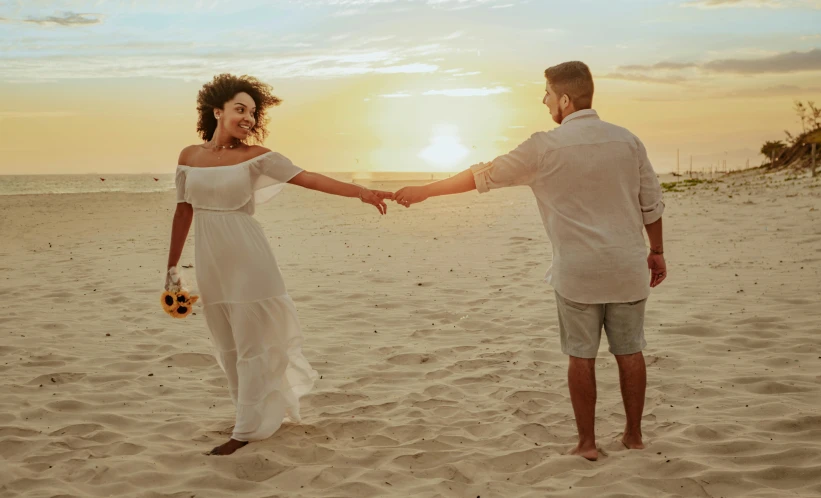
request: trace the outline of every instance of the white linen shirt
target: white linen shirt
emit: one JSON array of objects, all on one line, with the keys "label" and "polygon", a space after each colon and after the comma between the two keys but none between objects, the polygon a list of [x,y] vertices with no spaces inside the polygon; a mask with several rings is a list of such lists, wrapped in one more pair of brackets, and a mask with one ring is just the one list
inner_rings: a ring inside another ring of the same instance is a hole
[{"label": "white linen shirt", "polygon": [[658,221],[664,210],[661,187],[641,141],[627,130],[601,120],[593,109],[576,111],[565,118],[560,126],[550,131],[536,133],[514,150],[489,162],[471,166],[477,189],[481,193],[506,186],[527,185],[534,192],[545,228],[553,247],[553,260],[545,280],[563,297],[581,303],[612,303],[633,302],[648,298],[650,275],[646,260],[648,252],[643,233],[643,226]]}]

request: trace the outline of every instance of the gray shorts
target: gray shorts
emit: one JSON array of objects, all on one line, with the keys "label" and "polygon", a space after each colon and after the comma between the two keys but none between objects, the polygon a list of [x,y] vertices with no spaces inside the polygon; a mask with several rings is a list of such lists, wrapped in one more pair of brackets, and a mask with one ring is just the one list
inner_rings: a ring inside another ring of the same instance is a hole
[{"label": "gray shorts", "polygon": [[631,303],[586,304],[570,301],[556,293],[562,353],[579,358],[596,358],[599,347],[602,327],[606,331],[610,351],[613,355],[626,355],[640,352],[647,345],[644,336],[644,320],[646,299]]}]

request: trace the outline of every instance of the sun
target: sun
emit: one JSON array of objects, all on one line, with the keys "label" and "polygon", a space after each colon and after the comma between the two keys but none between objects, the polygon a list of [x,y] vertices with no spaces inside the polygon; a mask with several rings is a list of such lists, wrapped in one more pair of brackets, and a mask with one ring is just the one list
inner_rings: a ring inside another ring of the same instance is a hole
[{"label": "sun", "polygon": [[430,140],[430,144],[421,151],[418,156],[429,164],[440,170],[447,170],[456,165],[468,155],[469,151],[461,142],[459,135],[459,131],[456,126],[448,124],[444,124],[435,126]]}]

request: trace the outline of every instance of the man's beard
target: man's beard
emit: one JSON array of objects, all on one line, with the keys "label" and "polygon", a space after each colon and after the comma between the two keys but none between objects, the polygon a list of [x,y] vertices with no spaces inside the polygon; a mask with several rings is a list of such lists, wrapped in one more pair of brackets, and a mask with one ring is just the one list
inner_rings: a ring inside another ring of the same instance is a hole
[{"label": "man's beard", "polygon": [[563,121],[565,117],[565,116],[563,111],[560,106],[557,110],[559,115],[558,114],[558,119],[554,118],[554,120],[557,124],[561,124]]}]

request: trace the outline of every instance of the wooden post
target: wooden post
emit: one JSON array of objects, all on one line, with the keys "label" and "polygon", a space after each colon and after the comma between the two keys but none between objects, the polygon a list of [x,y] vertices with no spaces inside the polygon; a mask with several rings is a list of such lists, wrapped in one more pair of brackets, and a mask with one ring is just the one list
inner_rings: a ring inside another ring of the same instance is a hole
[{"label": "wooden post", "polygon": [[771,167],[775,166],[774,165],[775,158],[774,160],[774,158],[775,154],[775,150],[771,151]]},{"label": "wooden post", "polygon": [[680,177],[680,152],[678,148],[677,150],[677,168],[676,172]]},{"label": "wooden post", "polygon": [[812,177],[816,177],[816,145],[818,145],[814,143],[813,142],[811,151],[812,150],[811,154],[812,160]]},{"label": "wooden post", "polygon": [[692,155],[690,155],[690,161],[689,176],[692,177],[692,170],[693,164]]}]

